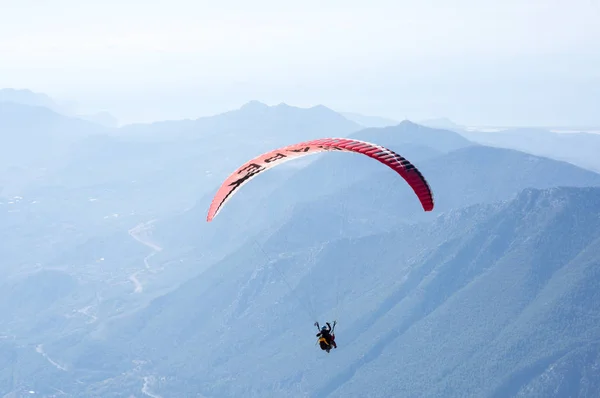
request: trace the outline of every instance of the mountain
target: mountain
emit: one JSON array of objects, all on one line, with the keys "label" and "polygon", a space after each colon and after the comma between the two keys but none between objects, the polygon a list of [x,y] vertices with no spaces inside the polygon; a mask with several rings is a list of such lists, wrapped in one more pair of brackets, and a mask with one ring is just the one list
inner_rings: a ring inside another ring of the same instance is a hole
[{"label": "mountain", "polygon": [[[57,161],[15,196],[1,191],[0,202],[0,289],[0,391],[2,396],[90,396],[399,396],[595,396],[600,391],[595,373],[598,357],[598,285],[600,201],[600,175],[568,163],[513,150],[480,145],[448,130],[429,128],[406,121],[386,128],[363,129],[325,107],[302,109],[283,104],[273,107],[254,102],[234,111],[208,118],[104,129],[95,134],[84,128],[67,137],[68,151],[52,158]],[[330,152],[281,165],[243,187],[212,223],[205,222],[208,206],[219,183],[243,162],[270,148],[318,136],[347,136],[385,145],[412,160],[432,185],[437,205],[432,213],[424,213],[409,186],[395,173],[367,156]],[[317,348],[313,321],[335,320],[339,348],[328,355]],[[32,144],[38,136],[62,137],[63,129],[52,130],[45,121],[40,128],[24,128]],[[37,171],[46,161],[22,168]]]},{"label": "mountain", "polygon": [[269,147],[289,144],[299,141],[340,135],[344,136],[350,133],[361,129],[360,125],[348,120],[341,115],[322,105],[306,108],[295,107],[282,103],[275,106],[269,106],[258,101],[250,101],[238,109],[212,116],[199,118],[194,120],[156,122],[149,124],[136,124],[123,126],[120,130],[121,135],[137,137],[143,137],[147,139],[158,137],[202,139],[212,139],[217,138],[228,141],[230,145],[243,145],[254,141],[265,140]]},{"label": "mountain", "polygon": [[[446,236],[442,234],[439,239],[429,238],[449,229],[445,226],[417,234],[423,227],[402,227],[394,213],[410,217],[410,213],[421,212],[412,192],[394,175],[379,168],[379,178],[366,178],[356,184],[361,190],[337,193],[324,198],[317,194],[311,202],[307,197],[304,204],[289,198],[284,205],[279,197],[268,205],[254,200],[254,196],[270,184],[266,178],[259,184],[249,184],[245,189],[250,201],[231,202],[229,212],[221,213],[222,224],[209,225],[204,222],[207,203],[181,217],[187,222],[186,226],[172,225],[184,245],[197,246],[186,261],[192,264],[207,282],[200,287],[190,287],[187,295],[191,298],[205,291],[210,295],[203,298],[207,303],[228,302],[212,285],[221,286],[230,277],[240,289],[247,291],[238,298],[248,305],[264,288],[253,287],[254,280],[286,285],[297,278],[310,278],[312,285],[300,296],[309,303],[295,307],[295,311],[320,317],[312,297],[329,288],[326,280],[317,281],[318,270],[329,266],[340,267],[344,264],[360,269],[365,264],[375,266],[367,253],[360,256],[352,249],[357,245],[354,241],[362,236],[367,240],[366,246],[383,255],[396,249],[405,251],[407,256],[414,256],[444,244]],[[422,168],[428,170],[427,177],[437,182],[431,184],[437,192],[439,209],[436,213],[477,203],[511,199],[521,191],[531,185],[543,188],[561,185],[600,185],[599,175],[568,164],[509,150],[479,146],[468,146],[424,161]],[[278,229],[269,229],[259,236],[252,236],[273,221],[272,206],[287,206],[293,213],[277,221]],[[283,270],[298,264],[305,266],[301,274],[283,277],[276,269],[265,268],[265,263],[274,262],[280,263]],[[227,256],[223,261],[205,271],[206,256],[214,255],[210,261],[216,261],[227,245],[241,248],[236,254]],[[277,191],[294,192],[293,178],[277,187],[271,187],[270,195],[277,195]],[[386,234],[369,237],[371,232],[396,230],[401,227],[403,231],[388,239],[383,238]],[[409,240],[407,247],[398,245],[398,240],[414,235],[423,241]],[[161,304],[161,308],[189,308],[188,304]],[[486,216],[490,208],[483,206],[478,217]],[[387,278],[379,271],[373,283]],[[309,166],[318,170],[323,157]],[[218,283],[211,279],[214,271],[220,278]],[[503,171],[512,169],[518,170],[518,176]],[[329,303],[337,302],[337,298],[328,295]],[[397,187],[397,191],[381,189],[388,186]],[[294,179],[307,172],[306,168],[295,175]],[[350,242],[338,248],[335,242]],[[248,212],[248,203],[253,203],[253,211]],[[169,241],[169,247],[177,247],[175,241]],[[299,297],[287,297],[296,304]],[[340,268],[337,273],[347,273],[346,268]],[[357,280],[364,281],[365,275],[361,273]],[[347,257],[339,258],[339,253],[348,253]],[[207,335],[193,340],[211,339]],[[194,252],[203,256],[194,260]],[[238,311],[252,315],[241,307]],[[208,329],[219,328],[219,322]],[[271,173],[270,178],[280,178]],[[202,311],[197,303],[195,309]],[[238,297],[232,292],[229,297]],[[170,319],[169,324],[178,323]],[[179,257],[180,250],[174,249]],[[470,229],[475,221],[470,221]]]},{"label": "mountain", "polygon": [[17,194],[22,192],[23,187],[49,173],[51,169],[58,167],[65,162],[71,147],[89,137],[108,133],[106,129],[100,125],[75,118],[67,117],[42,106],[35,106],[25,105],[9,102],[0,102],[0,172],[0,185],[10,192]]},{"label": "mountain", "polygon": [[514,149],[542,156],[565,161],[595,171],[600,172],[600,135],[592,133],[555,133],[544,129],[526,128],[512,129],[497,132],[460,131],[460,134],[472,141],[486,145]]},{"label": "mountain", "polygon": [[75,110],[76,105],[71,103],[59,103],[46,94],[34,92],[26,89],[19,89],[5,88],[0,90],[0,103],[5,102],[29,106],[42,107],[67,117],[75,118],[90,121],[105,127],[113,128],[118,126],[118,120],[108,112],[104,111],[91,114],[82,114]]},{"label": "mountain", "polygon": [[[324,107],[305,109],[283,105],[271,107],[258,103],[250,103],[238,110],[204,119],[198,125],[198,130],[190,129],[187,136],[172,134],[170,129],[162,130],[161,136],[148,138],[156,125],[136,126],[138,137],[127,129],[108,129],[79,119],[69,118],[42,107],[33,107],[5,102],[0,117],[6,154],[2,161],[9,161],[12,155],[21,166],[10,168],[0,181],[0,218],[7,216],[5,246],[0,251],[12,260],[50,263],[82,258],[79,252],[87,252],[86,246],[76,238],[91,239],[96,234],[105,235],[104,227],[117,225],[126,230],[143,221],[176,215],[193,206],[200,198],[205,197],[237,166],[248,159],[279,144],[327,135],[345,136],[359,127]],[[290,177],[290,169],[283,173],[276,169],[269,176],[278,176],[280,182]],[[23,236],[30,236],[28,244],[36,246],[35,252],[24,250]],[[172,126],[187,125],[186,121],[164,123]],[[291,166],[292,172],[304,162],[300,161]],[[140,246],[133,239],[125,238],[133,246]],[[18,204],[11,197],[17,195],[22,199]],[[60,248],[67,253],[52,253]]]},{"label": "mountain", "polygon": [[439,210],[459,207],[474,203],[489,202],[500,199],[505,199],[528,187],[532,187],[541,189],[558,186],[573,186],[580,187],[600,185],[600,174],[589,171],[567,163],[528,154],[514,150],[488,147],[484,146],[473,146],[460,149],[440,157],[430,160],[422,166],[424,175],[429,176],[430,183],[438,189],[437,202]]},{"label": "mountain", "polygon": [[0,318],[3,324],[7,325],[25,318],[32,318],[46,310],[55,302],[72,292],[76,285],[73,277],[64,272],[52,270],[42,270],[15,280],[13,279],[5,280],[0,286]]},{"label": "mountain", "polygon": [[43,107],[58,113],[62,112],[61,108],[52,98],[45,94],[41,93],[36,93],[30,90],[20,89],[5,88],[0,90],[0,103],[7,102],[34,107]]},{"label": "mountain", "polygon": [[9,102],[0,102],[0,124],[3,134],[2,139],[7,140],[6,145],[13,145],[17,142],[26,142],[32,140],[37,144],[37,140],[48,139],[77,140],[95,134],[105,133],[110,131],[94,123],[71,117],[67,117],[42,106],[36,106],[26,105]]},{"label": "mountain", "polygon": [[[182,396],[199,393],[208,396],[267,396],[278,394],[317,396],[457,396],[562,396],[561,391],[573,391],[575,396],[589,396],[599,388],[592,375],[598,358],[599,316],[596,287],[600,281],[600,188],[572,188],[526,189],[510,201],[476,205],[441,215],[432,223],[409,226],[400,225],[383,234],[325,242],[313,248],[277,255],[267,241],[263,246],[267,255],[258,252],[249,244],[174,291],[154,301],[141,311],[118,321],[99,338],[74,343],[67,339],[52,348],[65,366],[98,374],[86,381],[87,386],[71,384],[78,394],[136,394],[145,380],[163,380],[153,386],[155,395]],[[330,319],[338,314],[337,350],[326,356],[313,346],[312,320]],[[52,372],[39,372],[40,383]],[[140,362],[143,369],[132,368],[131,361]]]},{"label": "mountain", "polygon": [[[108,152],[120,151],[119,147],[124,145],[152,150],[156,155],[150,154],[151,161],[178,163],[191,162],[190,167],[201,169],[202,178],[207,174],[216,177],[225,177],[241,163],[270,149],[304,140],[333,136],[345,136],[361,128],[325,107],[299,108],[282,104],[271,107],[253,100],[237,110],[195,120],[157,122],[150,124],[140,124],[124,126],[118,129],[118,137],[113,137],[101,144],[103,149],[94,156],[101,156]],[[87,148],[82,148],[90,156],[99,143],[90,142]]]},{"label": "mountain", "polygon": [[[385,316],[370,324],[370,342],[363,358],[345,367],[336,381],[327,383],[320,392],[334,392],[331,396],[352,396],[359,389],[383,395],[392,391],[404,395],[506,397],[518,394],[525,396],[592,396],[598,392],[598,383],[589,377],[597,361],[599,332],[596,285],[600,282],[597,265],[600,260],[599,218],[600,212],[600,189],[557,188],[544,191],[527,189],[513,201],[493,209],[488,207],[489,214],[466,232],[456,214],[449,214],[449,223],[438,227],[464,232],[429,254],[424,268],[412,268],[410,276],[416,283],[411,290],[399,288],[395,296],[395,306],[388,302]],[[394,377],[382,374],[381,368],[388,370]]]}]

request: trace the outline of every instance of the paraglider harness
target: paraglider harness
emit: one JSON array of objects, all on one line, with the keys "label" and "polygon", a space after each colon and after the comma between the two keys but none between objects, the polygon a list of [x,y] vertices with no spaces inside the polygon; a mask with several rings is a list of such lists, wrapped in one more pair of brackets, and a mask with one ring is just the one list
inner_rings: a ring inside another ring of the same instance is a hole
[{"label": "paraglider harness", "polygon": [[321,349],[329,353],[332,347],[337,349],[337,345],[335,342],[335,338],[334,329],[336,325],[337,321],[333,321],[333,327],[326,321],[327,326],[329,326],[329,330],[324,331],[320,327],[318,322],[314,323],[318,330],[317,337],[319,337],[318,342]]}]

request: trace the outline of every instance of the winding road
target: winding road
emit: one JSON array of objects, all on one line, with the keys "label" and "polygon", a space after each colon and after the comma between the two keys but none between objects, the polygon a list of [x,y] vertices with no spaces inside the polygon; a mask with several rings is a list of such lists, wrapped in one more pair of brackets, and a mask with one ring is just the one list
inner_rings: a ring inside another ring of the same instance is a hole
[{"label": "winding road", "polygon": [[153,272],[149,264],[149,259],[157,253],[163,250],[160,246],[150,241],[145,235],[146,232],[151,230],[153,223],[157,220],[152,220],[147,222],[139,224],[128,231],[129,235],[135,240],[151,249],[153,251],[144,258],[144,263],[145,269],[137,271],[129,276],[129,280],[134,284],[134,293],[139,293],[143,292],[143,286],[137,275],[144,271]]}]

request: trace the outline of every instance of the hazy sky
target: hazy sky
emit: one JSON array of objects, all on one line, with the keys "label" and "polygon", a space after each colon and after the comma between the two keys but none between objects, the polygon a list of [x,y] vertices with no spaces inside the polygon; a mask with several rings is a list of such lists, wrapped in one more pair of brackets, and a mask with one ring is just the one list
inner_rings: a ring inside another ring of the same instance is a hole
[{"label": "hazy sky", "polygon": [[75,100],[89,110],[108,110],[124,122],[196,117],[235,108],[250,100],[305,106],[320,103],[337,110],[417,120],[430,117],[447,116],[461,123],[490,124],[535,124],[600,125],[600,0],[388,0],[301,0],[205,1],[193,0],[93,1],[77,0],[0,0],[0,87],[23,88],[45,93],[59,100]]}]

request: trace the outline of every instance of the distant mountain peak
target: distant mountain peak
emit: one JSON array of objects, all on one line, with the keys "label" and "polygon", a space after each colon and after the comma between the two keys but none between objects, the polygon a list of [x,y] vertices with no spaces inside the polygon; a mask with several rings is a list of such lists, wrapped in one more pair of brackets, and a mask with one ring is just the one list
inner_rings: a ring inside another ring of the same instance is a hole
[{"label": "distant mountain peak", "polygon": [[398,124],[398,126],[406,128],[420,128],[424,126],[422,126],[411,121],[407,119],[405,119]]},{"label": "distant mountain peak", "polygon": [[269,108],[269,106],[268,105],[257,100],[251,100],[245,104],[240,107],[240,110],[251,110],[249,111],[258,110],[263,110]]},{"label": "distant mountain peak", "polygon": [[317,104],[317,105],[311,107],[308,109],[323,110],[329,111],[332,112],[336,112],[326,106],[321,104]]}]

